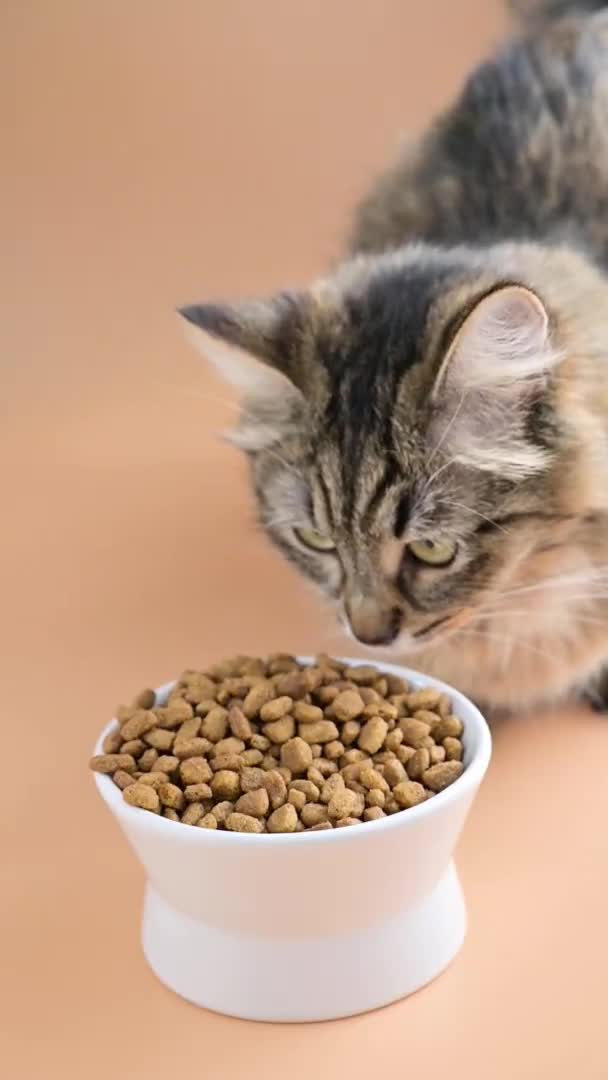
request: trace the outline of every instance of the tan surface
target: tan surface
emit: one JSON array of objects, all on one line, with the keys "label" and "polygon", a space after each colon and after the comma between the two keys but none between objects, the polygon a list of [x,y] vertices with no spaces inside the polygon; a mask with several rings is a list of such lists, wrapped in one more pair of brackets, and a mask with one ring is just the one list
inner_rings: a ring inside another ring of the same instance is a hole
[{"label": "tan surface", "polygon": [[[337,251],[348,207],[403,130],[416,129],[454,90],[463,73],[498,31],[498,6],[485,0],[438,0],[426,6],[404,0],[164,0],[26,0],[2,5],[3,151],[4,272],[1,418],[4,507],[1,566],[3,685],[2,884],[0,892],[0,1060],[13,1078],[160,1078],[211,1073],[227,1080],[362,1076],[472,1077],[476,1080],[592,1080],[608,1077],[606,1002],[608,856],[606,851],[608,723],[584,713],[510,723],[498,732],[495,760],[460,849],[460,864],[470,903],[471,931],[464,952],[447,975],[413,999],[380,1013],[338,1025],[270,1029],[206,1015],[165,992],[147,970],[137,944],[142,877],[83,769],[90,745],[117,700],[141,686],[233,649],[340,647],[309,594],[255,534],[242,464],[214,435],[231,413],[226,396],[183,343],[171,313],[174,303],[211,294],[255,291],[307,277]],[[25,758],[19,773],[9,764],[18,748]]]}]

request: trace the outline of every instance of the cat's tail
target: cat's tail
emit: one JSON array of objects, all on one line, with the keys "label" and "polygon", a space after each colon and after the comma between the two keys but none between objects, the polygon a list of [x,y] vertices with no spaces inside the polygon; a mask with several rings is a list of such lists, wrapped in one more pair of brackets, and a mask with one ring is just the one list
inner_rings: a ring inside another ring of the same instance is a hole
[{"label": "cat's tail", "polygon": [[510,4],[517,14],[527,22],[535,24],[546,22],[566,15],[592,13],[608,7],[608,0],[510,0]]}]

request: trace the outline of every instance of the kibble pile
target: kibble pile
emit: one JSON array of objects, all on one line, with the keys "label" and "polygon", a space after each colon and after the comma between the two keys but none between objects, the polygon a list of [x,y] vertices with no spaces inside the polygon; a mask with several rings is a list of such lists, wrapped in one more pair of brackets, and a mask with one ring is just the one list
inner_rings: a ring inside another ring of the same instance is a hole
[{"label": "kibble pile", "polygon": [[91,768],[111,776],[129,804],[196,827],[251,833],[294,833],[348,826],[379,819],[424,802],[454,782],[463,772],[462,722],[453,714],[450,698],[431,689],[412,689],[405,681],[370,666],[350,667],[328,656],[319,656],[313,666],[304,666],[291,656],[277,653],[265,660],[243,656],[215,665],[205,672],[185,671],[170,694],[166,705],[156,706],[154,691],[144,690],[131,706],[121,706],[117,711],[118,727],[104,739],[103,754],[92,758]]}]

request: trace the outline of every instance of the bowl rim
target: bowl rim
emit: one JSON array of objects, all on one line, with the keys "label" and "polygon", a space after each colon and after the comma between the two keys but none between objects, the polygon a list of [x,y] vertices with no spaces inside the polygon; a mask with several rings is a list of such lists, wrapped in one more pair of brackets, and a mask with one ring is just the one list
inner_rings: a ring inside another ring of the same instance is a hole
[{"label": "bowl rim", "polygon": [[[371,831],[386,832],[396,828],[415,828],[419,823],[448,808],[450,804],[476,791],[485,776],[492,754],[492,737],[487,721],[474,703],[460,691],[441,680],[401,665],[380,661],[373,662],[366,658],[335,657],[350,666],[366,666],[372,664],[380,671],[399,676],[406,679],[419,689],[432,688],[451,696],[457,714],[466,728],[474,728],[476,746],[473,755],[459,778],[448,787],[428,801],[378,820],[362,822],[355,827],[297,833],[253,834],[186,827],[161,815],[128,805],[109,775],[92,772],[99,794],[119,821],[140,831],[144,828],[152,835],[173,837],[181,843],[204,844],[225,844],[231,847],[265,848],[296,844],[306,846],[316,843],[359,842],[369,836]],[[95,744],[94,755],[101,754],[103,739],[116,727],[117,721],[114,717],[102,730]],[[155,689],[157,696],[168,693],[175,684],[173,680]],[[314,663],[314,656],[297,656],[298,663]]]}]

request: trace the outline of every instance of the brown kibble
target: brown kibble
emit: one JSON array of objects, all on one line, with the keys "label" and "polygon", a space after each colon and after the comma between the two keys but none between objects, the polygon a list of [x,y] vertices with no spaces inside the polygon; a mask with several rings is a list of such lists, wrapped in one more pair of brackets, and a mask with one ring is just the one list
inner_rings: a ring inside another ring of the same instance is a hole
[{"label": "brown kibble", "polygon": [[[383,775],[390,788],[394,788],[398,784],[408,779],[405,766],[397,758],[384,764],[383,769]],[[412,750],[412,757],[416,752]]]},{"label": "brown kibble", "polygon": [[135,782],[135,778],[123,770],[118,770],[114,773],[112,778],[117,787],[123,790]]},{"label": "brown kibble", "polygon": [[423,786],[419,783],[410,780],[401,782],[393,790],[393,797],[400,809],[410,808],[425,801],[427,796]]},{"label": "brown kibble", "polygon": [[424,785],[433,792],[437,793],[442,791],[453,783],[462,774],[464,767],[462,763],[456,760],[450,760],[436,765],[435,765],[426,770],[422,778]]},{"label": "brown kibble", "polygon": [[334,761],[339,759],[345,751],[344,744],[339,740],[335,740],[324,745],[324,755],[327,760]]},{"label": "brown kibble", "polygon": [[[116,728],[110,732],[105,737],[102,744],[103,752],[106,755],[116,754],[116,753],[120,752],[123,744],[123,738],[120,729]],[[122,750],[123,753],[130,753],[130,750],[126,751]]]},{"label": "brown kibble", "polygon": [[328,812],[331,819],[337,820],[350,817],[359,817],[363,812],[365,805],[365,801],[362,795],[347,788],[335,792],[332,796],[328,805]]},{"label": "brown kibble", "polygon": [[228,730],[228,711],[223,706],[215,705],[206,715],[202,720],[200,730],[202,736],[213,743],[217,743],[225,738]]},{"label": "brown kibble", "polygon": [[138,760],[138,767],[140,771],[148,772],[153,770],[159,755],[157,751],[153,748],[147,748]]},{"label": "brown kibble", "polygon": [[386,751],[396,751],[403,741],[403,731],[398,727],[397,727],[389,732],[385,740],[384,747]]},{"label": "brown kibble", "polygon": [[215,830],[218,828],[218,819],[211,813],[207,813],[196,822],[196,826],[200,828]]},{"label": "brown kibble", "polygon": [[407,764],[406,769],[408,776],[411,780],[420,780],[423,774],[430,766],[431,762],[429,749],[424,748],[416,751]]},{"label": "brown kibble", "polygon": [[242,769],[241,776],[241,788],[244,793],[256,790],[264,785],[267,774],[263,769],[256,766],[257,767],[246,767]]},{"label": "brown kibble", "polygon": [[264,733],[273,744],[280,745],[286,742],[294,737],[296,729],[294,720],[291,715],[287,714],[279,719],[265,724],[263,729]]},{"label": "brown kibble", "polygon": [[306,802],[315,802],[319,800],[320,794],[320,788],[309,780],[300,779],[293,781],[290,787],[290,790],[301,791],[306,797]]},{"label": "brown kibble", "polygon": [[243,766],[242,757],[238,754],[228,754],[224,753],[212,758],[209,764],[214,772],[223,770],[228,770],[236,772],[240,772]]},{"label": "brown kibble", "polygon": [[215,773],[211,781],[211,788],[214,797],[219,800],[234,800],[239,796],[241,791],[239,773],[227,770],[221,770]]},{"label": "brown kibble", "polygon": [[134,700],[134,705],[136,709],[151,710],[154,706],[156,702],[156,695],[153,689],[146,688],[139,693]]},{"label": "brown kibble", "polygon": [[421,709],[435,710],[439,704],[441,696],[440,692],[429,688],[412,691],[408,696],[407,700],[408,708],[412,714]]},{"label": "brown kibble", "polygon": [[358,780],[364,789],[370,790],[377,789],[386,792],[389,790],[389,784],[383,775],[377,769],[367,766],[360,769]]},{"label": "brown kibble", "polygon": [[193,738],[181,741],[175,741],[173,747],[174,755],[178,757],[181,761],[188,758],[201,756],[207,752],[208,742],[206,738]]},{"label": "brown kibble", "polygon": [[205,698],[196,705],[195,713],[201,717],[206,717],[218,704],[215,699],[209,699]]},{"label": "brown kibble", "polygon": [[278,770],[274,769],[265,773],[263,784],[269,796],[271,806],[273,810],[284,804],[287,800],[287,784],[284,778]]},{"label": "brown kibble", "polygon": [[240,655],[213,665],[206,671],[185,670],[169,692],[166,704],[157,706],[154,690],[141,691],[132,706],[121,706],[117,712],[118,724],[103,738],[104,753],[95,757],[90,766],[110,776],[129,804],[160,813],[168,819],[204,828],[259,833],[298,833],[374,821],[417,805],[447,787],[463,770],[462,722],[454,714],[450,697],[426,687],[418,689],[370,664],[353,666],[320,654],[314,666],[302,665],[288,654],[276,653],[266,660]]},{"label": "brown kibble", "polygon": [[192,802],[187,807],[183,813],[181,819],[182,823],[189,825],[196,825],[198,822],[206,812],[205,807],[199,802]]},{"label": "brown kibble", "polygon": [[233,812],[227,818],[225,823],[227,830],[244,833],[262,833],[264,830],[264,826],[261,821],[254,817],[240,813]]},{"label": "brown kibble", "polygon": [[270,803],[268,793],[265,788],[260,788],[243,794],[238,800],[235,807],[235,812],[259,818],[265,817],[268,812]]},{"label": "brown kibble", "polygon": [[303,791],[291,789],[288,795],[288,802],[293,806],[294,806],[297,812],[301,811],[307,800]]},{"label": "brown kibble", "polygon": [[161,772],[171,773],[176,771],[179,767],[179,758],[174,756],[173,754],[161,754],[157,759],[157,769]]},{"label": "brown kibble", "polygon": [[339,694],[339,690],[334,686],[321,686],[315,692],[315,696],[321,705],[326,707],[332,704]]},{"label": "brown kibble", "polygon": [[144,736],[144,742],[160,752],[166,752],[172,748],[175,737],[173,732],[169,730],[158,728],[154,728]]},{"label": "brown kibble", "polygon": [[160,809],[160,804],[159,795],[153,787],[137,782],[126,787],[123,791],[123,797],[128,804],[134,807],[158,813]]},{"label": "brown kibble", "polygon": [[290,739],[281,746],[281,763],[295,775],[305,773],[312,764],[313,760],[312,750],[309,744],[299,736]]},{"label": "brown kibble", "polygon": [[329,803],[334,794],[345,790],[345,781],[342,774],[338,772],[328,778],[323,784],[320,793],[320,799],[325,804]]},{"label": "brown kibble", "polygon": [[239,756],[245,749],[245,743],[240,739],[231,736],[216,742],[210,751],[210,756],[213,762],[215,758],[226,755],[233,756]]},{"label": "brown kibble", "polygon": [[442,747],[436,747],[437,750],[443,749],[445,757],[448,761],[461,761],[463,756],[463,745],[459,738],[448,736],[444,738]]},{"label": "brown kibble", "polygon": [[196,783],[198,784],[187,785],[184,791],[185,798],[189,802],[203,802],[212,798],[213,793],[209,784],[205,783]]},{"label": "brown kibble", "polygon": [[267,828],[269,833],[290,833],[295,831],[298,823],[298,817],[295,806],[288,802],[272,812],[267,821]]},{"label": "brown kibble", "polygon": [[180,811],[183,809],[185,801],[184,792],[175,784],[165,782],[158,785],[158,793],[161,805]]},{"label": "brown kibble", "polygon": [[323,785],[325,778],[315,765],[314,765],[307,770],[307,778],[320,787]]},{"label": "brown kibble", "polygon": [[403,764],[406,765],[411,758],[415,752],[414,748],[404,744],[401,744],[397,749],[396,754],[398,761]]},{"label": "brown kibble", "polygon": [[122,725],[121,731],[123,739],[126,741],[140,737],[157,726],[157,718],[153,711],[139,710],[133,716]]},{"label": "brown kibble", "polygon": [[442,743],[444,739],[448,737],[455,738],[460,738],[463,732],[463,724],[457,717],[450,715],[444,718],[440,718],[438,722],[432,727],[432,734],[437,743]]},{"label": "brown kibble", "polygon": [[138,780],[138,782],[154,787],[157,790],[162,783],[167,783],[168,779],[167,775],[157,770],[150,772],[141,774]]},{"label": "brown kibble", "polygon": [[108,775],[120,770],[130,773],[135,771],[136,765],[134,758],[128,754],[104,754],[95,756],[90,761],[90,768],[94,771]]},{"label": "brown kibble", "polygon": [[225,824],[226,818],[234,811],[234,803],[230,801],[222,801],[211,808],[211,812],[219,824]]},{"label": "brown kibble", "polygon": [[338,772],[338,763],[334,761],[328,761],[324,758],[320,758],[315,760],[315,763],[319,771],[325,779],[326,778],[334,773]]},{"label": "brown kibble", "polygon": [[303,723],[315,723],[324,719],[323,709],[302,701],[298,701],[294,706],[293,713],[296,721]]},{"label": "brown kibble", "polygon": [[298,730],[299,736],[306,742],[310,744],[318,743],[323,744],[331,742],[337,739],[339,734],[337,726],[331,720],[321,720],[314,723],[299,724]]},{"label": "brown kibble", "polygon": [[198,736],[201,728],[201,719],[197,716],[192,716],[183,722],[174,736],[175,742],[184,742],[189,740]]},{"label": "brown kibble", "polygon": [[190,785],[200,783],[208,783],[212,777],[212,771],[208,762],[202,757],[195,757],[182,761],[179,767],[179,774],[184,785]]},{"label": "brown kibble", "polygon": [[378,717],[373,717],[366,722],[361,730],[358,740],[358,745],[361,750],[371,755],[378,752],[382,746],[388,732],[388,726],[385,720]]},{"label": "brown kibble", "polygon": [[337,717],[340,721],[347,722],[355,719],[363,712],[365,705],[358,690],[344,690],[336,697],[331,705],[330,710],[331,714]]},{"label": "brown kibble", "polygon": [[340,774],[345,784],[352,780],[358,780],[361,768],[372,764],[370,758],[365,757],[360,761],[356,761],[343,766],[341,769]]},{"label": "brown kibble", "polygon": [[318,824],[327,820],[328,816],[328,807],[319,803],[307,803],[302,809],[300,813],[300,818],[303,824],[308,828]]},{"label": "brown kibble", "polygon": [[250,745],[252,749],[260,751],[261,753],[265,753],[270,748],[270,741],[266,736],[256,733],[250,738]]},{"label": "brown kibble", "polygon": [[353,721],[347,721],[343,726],[340,734],[341,740],[345,747],[351,746],[357,739],[361,730],[361,725],[359,721]]},{"label": "brown kibble", "polygon": [[146,745],[142,739],[132,739],[134,740],[129,740],[123,743],[119,751],[124,754],[128,754],[137,759],[146,751]]},{"label": "brown kibble", "polygon": [[249,720],[238,706],[232,706],[229,712],[228,723],[233,736],[241,740],[246,741],[251,737],[252,733],[251,724]]},{"label": "brown kibble", "polygon": [[305,672],[295,672],[295,671],[280,676],[277,680],[275,689],[279,696],[288,696],[292,698],[294,702],[306,696],[310,689],[309,683]]},{"label": "brown kibble", "polygon": [[262,680],[252,687],[246,696],[243,705],[243,711],[245,716],[250,720],[255,719],[263,706],[275,697],[275,688],[272,682],[268,680]]},{"label": "brown kibble", "polygon": [[430,726],[422,721],[412,718],[408,718],[399,720],[399,726],[403,734],[403,740],[405,744],[415,749],[420,749],[428,746],[430,731]]},{"label": "brown kibble", "polygon": [[[279,720],[291,711],[293,704],[293,699],[287,696],[283,696],[269,701],[264,704],[260,710],[260,717],[265,724],[271,723]],[[269,734],[268,738],[273,738]]]}]

